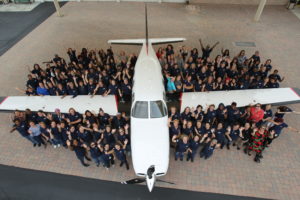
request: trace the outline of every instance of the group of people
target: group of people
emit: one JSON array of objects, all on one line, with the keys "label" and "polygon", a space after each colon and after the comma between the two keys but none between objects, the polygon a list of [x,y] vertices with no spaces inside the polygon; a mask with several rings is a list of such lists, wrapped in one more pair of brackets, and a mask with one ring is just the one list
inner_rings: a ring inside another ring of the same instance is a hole
[{"label": "group of people", "polygon": [[250,156],[253,151],[255,154],[254,162],[260,162],[263,157],[262,153],[265,148],[269,147],[273,140],[279,137],[283,129],[287,128],[293,131],[299,132],[298,130],[289,126],[285,123],[283,118],[286,113],[299,113],[285,106],[278,107],[276,112],[274,115],[271,109],[271,105],[262,106],[261,104],[252,105],[238,108],[236,103],[234,101],[231,105],[225,106],[221,103],[216,109],[214,105],[210,105],[207,109],[203,109],[201,105],[197,105],[196,109],[187,107],[182,113],[177,112],[176,108],[172,106],[169,116],[169,129],[171,144],[175,149],[175,160],[181,159],[181,162],[186,154],[186,160],[193,162],[196,155],[200,152],[200,157],[206,159],[212,156],[215,149],[220,147],[222,150],[225,145],[229,150],[231,146],[236,146],[237,150],[239,150],[243,148],[244,152]]},{"label": "group of people", "polygon": [[12,117],[14,124],[11,132],[17,130],[21,135],[32,143],[34,147],[41,147],[42,145],[46,148],[49,144],[55,148],[64,147],[73,150],[83,166],[88,167],[89,165],[85,160],[93,160],[97,166],[103,165],[107,170],[114,164],[116,159],[120,161],[120,166],[125,165],[128,170],[129,168],[129,164],[126,156],[130,151],[129,120],[125,113],[119,113],[115,116],[111,116],[106,113],[100,108],[98,113],[93,113],[87,110],[83,115],[70,108],[68,114],[62,114],[59,109],[56,109],[54,113],[44,113],[43,111],[33,112],[28,109],[24,112],[19,111],[15,111]]},{"label": "group of people", "polygon": [[[196,92],[226,90],[248,89],[271,88],[278,88],[280,83],[285,79],[279,75],[277,68],[273,70],[271,59],[262,62],[258,50],[250,57],[246,56],[245,50],[241,50],[238,55],[231,57],[229,49],[222,50],[220,55],[217,55],[215,59],[211,59],[210,55],[214,48],[219,44],[218,42],[211,47],[208,45],[204,47],[201,40],[200,41],[202,56],[196,47],[190,50],[182,45],[176,53],[173,45],[169,45],[165,48],[159,48],[156,54],[160,62],[162,69],[166,91],[169,96],[183,92]],[[78,55],[75,50],[69,48],[67,52],[70,62],[57,55],[50,61],[46,63],[45,69],[38,64],[34,64],[33,69],[29,69],[28,79],[26,83],[26,90],[15,88],[19,91],[28,95],[53,95],[62,96],[71,95],[75,97],[78,95],[104,95],[116,95],[125,101],[131,101],[132,84],[132,80],[134,73],[134,67],[138,57],[134,54],[127,56],[123,50],[116,56],[111,48],[97,51],[93,49],[89,51],[84,47]]]},{"label": "group of people", "polygon": [[101,95],[105,96],[110,95],[116,95],[120,97],[125,101],[130,101],[132,88],[132,81],[134,70],[134,68],[137,58],[134,54],[127,56],[124,51],[118,55],[118,59],[116,59],[111,48],[107,49],[107,51],[101,50],[98,51],[94,50],[89,51],[85,48],[82,49],[80,54],[77,55],[75,50],[69,48],[67,52],[70,62],[67,63],[65,59],[56,54],[54,58],[51,61],[47,62],[45,68],[41,68],[39,64],[34,64],[33,69],[29,69],[28,79],[26,83],[26,90],[16,88],[17,90],[30,96],[45,96],[43,95],[60,96],[63,98],[67,95],[71,95],[75,97],[78,95],[91,95],[92,98],[95,95]]},{"label": "group of people", "polygon": [[251,57],[247,57],[245,50],[241,50],[238,55],[231,57],[229,49],[224,50],[222,49],[221,54],[217,55],[215,59],[211,59],[210,55],[214,48],[219,44],[218,42],[211,47],[208,45],[204,47],[200,38],[200,44],[202,52],[202,56],[196,47],[189,51],[185,46],[181,46],[178,52],[175,53],[175,51],[172,45],[168,45],[167,48],[159,48],[157,55],[161,64],[165,80],[166,91],[170,94],[185,92],[201,92],[208,91],[231,90],[253,89],[268,88],[278,88],[280,83],[285,79],[279,75],[277,69],[273,69],[270,58],[263,62],[261,60],[259,51],[256,51]]},{"label": "group of people", "polygon": [[[255,161],[259,163],[262,156],[262,151],[271,144],[272,140],[279,136],[283,128],[287,127],[295,131],[283,121],[284,114],[294,112],[286,107],[279,107],[273,116],[270,104],[263,107],[259,104],[241,108],[234,102],[225,108],[224,104],[210,106],[204,110],[200,104],[197,108],[186,108],[183,113],[178,113],[175,107],[170,108],[169,123],[171,147],[175,147],[175,159],[183,160],[184,155],[193,162],[199,150],[201,157],[208,158],[213,154],[214,149],[235,146],[239,149],[244,148],[245,153],[251,155],[252,150],[256,153]],[[14,126],[11,131],[17,130],[24,137],[34,144],[33,146],[46,146],[50,144],[55,148],[62,146],[75,151],[77,157],[84,167],[90,166],[85,160],[93,159],[97,166],[103,165],[107,170],[118,159],[121,166],[125,165],[128,170],[129,166],[126,155],[130,154],[129,119],[124,113],[119,113],[115,116],[109,116],[100,108],[99,113],[93,113],[87,110],[82,116],[71,107],[68,114],[62,114],[58,108],[54,113],[33,112],[28,109],[24,112],[15,111],[13,118]],[[177,53],[173,46],[168,44],[166,48],[159,48],[156,53],[161,65],[166,90],[168,95],[178,94],[182,92],[200,92],[216,90],[254,89],[265,88],[277,88],[284,79],[278,74],[278,70],[274,70],[271,64],[271,58],[262,63],[258,50],[251,57],[247,57],[244,50],[232,58],[228,49],[224,50],[214,59],[210,59],[210,54],[219,43],[215,43],[212,47],[203,45],[201,38],[200,41],[202,56],[196,47],[190,50],[182,45]],[[30,71],[26,85],[26,90],[16,89],[30,96],[41,95],[54,95],[64,97],[68,95],[75,97],[79,95],[104,95],[116,95],[125,101],[131,101],[132,80],[134,73],[134,67],[138,57],[134,54],[127,56],[122,50],[117,57],[111,49],[95,51],[83,48],[78,55],[75,50],[69,48],[67,52],[70,62],[57,55],[42,68],[36,63]]]}]

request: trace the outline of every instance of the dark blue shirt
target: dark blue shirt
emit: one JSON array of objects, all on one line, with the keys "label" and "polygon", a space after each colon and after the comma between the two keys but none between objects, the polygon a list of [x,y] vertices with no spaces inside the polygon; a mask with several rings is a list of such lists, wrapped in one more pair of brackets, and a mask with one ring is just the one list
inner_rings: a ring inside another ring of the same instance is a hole
[{"label": "dark blue shirt", "polygon": [[28,127],[27,127],[25,122],[21,122],[19,126],[14,125],[16,126],[14,126],[16,129],[20,134],[21,135],[24,137],[28,136],[29,135],[27,131],[28,129]]},{"label": "dark blue shirt", "polygon": [[186,152],[189,147],[189,142],[186,143],[186,144],[182,142],[184,141],[180,140],[177,142],[176,151],[177,152],[182,152],[180,153]]}]

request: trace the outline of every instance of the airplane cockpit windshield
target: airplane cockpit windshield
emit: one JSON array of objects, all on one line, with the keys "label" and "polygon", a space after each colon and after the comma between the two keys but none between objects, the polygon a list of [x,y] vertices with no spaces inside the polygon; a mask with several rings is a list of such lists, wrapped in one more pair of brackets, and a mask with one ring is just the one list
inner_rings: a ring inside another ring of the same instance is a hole
[{"label": "airplane cockpit windshield", "polygon": [[134,106],[132,110],[132,116],[136,118],[148,118],[148,101],[136,101]]},{"label": "airplane cockpit windshield", "polygon": [[136,118],[149,118],[149,114],[148,116],[149,110],[149,102],[150,104],[150,118],[159,118],[163,117],[167,115],[167,109],[163,101],[157,100],[159,101],[149,101],[151,102],[145,101],[136,101],[134,106],[132,110],[132,116]]},{"label": "airplane cockpit windshield", "polygon": [[162,101],[158,100],[160,101],[150,101],[150,118],[159,118],[163,117],[167,115],[167,109],[165,105]]}]

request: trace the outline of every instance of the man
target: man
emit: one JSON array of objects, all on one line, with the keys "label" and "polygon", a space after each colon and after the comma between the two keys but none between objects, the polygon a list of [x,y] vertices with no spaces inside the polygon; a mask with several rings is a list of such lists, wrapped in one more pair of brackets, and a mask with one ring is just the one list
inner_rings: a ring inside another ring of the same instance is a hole
[{"label": "man", "polygon": [[29,126],[28,133],[29,133],[31,138],[37,142],[33,145],[35,147],[37,145],[40,147],[43,143],[46,148],[46,144],[43,141],[41,137],[41,133],[40,126],[39,124],[35,124],[33,121],[29,121],[30,128]]},{"label": "man", "polygon": [[210,55],[210,54],[215,47],[220,43],[218,42],[216,42],[211,48],[210,45],[207,45],[205,49],[202,43],[202,41],[200,38],[199,40],[202,52],[202,59],[207,59]]},{"label": "man", "polygon": [[259,104],[257,104],[254,106],[250,108],[250,116],[249,120],[252,122],[256,123],[258,127],[260,125],[259,123],[261,122],[264,116],[264,111],[261,107],[261,104],[257,103]]}]

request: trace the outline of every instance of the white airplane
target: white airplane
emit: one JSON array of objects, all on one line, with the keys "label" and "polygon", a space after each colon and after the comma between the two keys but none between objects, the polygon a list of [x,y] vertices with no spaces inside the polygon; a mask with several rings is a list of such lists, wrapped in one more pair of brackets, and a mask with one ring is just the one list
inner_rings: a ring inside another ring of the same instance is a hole
[{"label": "white airplane", "polygon": [[[119,44],[142,45],[142,47],[135,66],[135,71],[133,79],[132,101],[131,114],[131,143],[133,167],[137,176],[143,177],[147,184],[150,193],[154,186],[157,177],[166,175],[169,164],[169,134],[167,122],[168,118],[163,77],[160,64],[152,45],[178,42],[182,42],[186,38],[166,38],[148,39],[147,16],[147,9],[145,6],[146,16],[146,39],[109,40],[108,43],[113,44]],[[77,112],[82,113],[88,110],[97,112],[100,107],[106,112],[114,116],[118,111],[118,105],[115,96],[96,96],[92,98],[87,95],[74,97],[68,96],[62,99],[58,96],[10,96],[5,98],[0,104],[0,110],[5,111],[11,111],[18,110],[23,111],[27,109],[34,111],[42,110],[46,112],[53,112],[56,108],[60,109],[62,113],[67,113],[70,107],[74,108]],[[296,103],[300,102],[300,96],[291,88],[279,88],[277,89],[257,89],[245,90],[223,91],[199,92],[182,93],[180,101],[180,109],[182,112],[185,107],[195,107],[199,104],[203,105],[224,103],[226,105],[230,105],[234,100],[241,107],[256,103],[267,104],[281,104]]]}]

